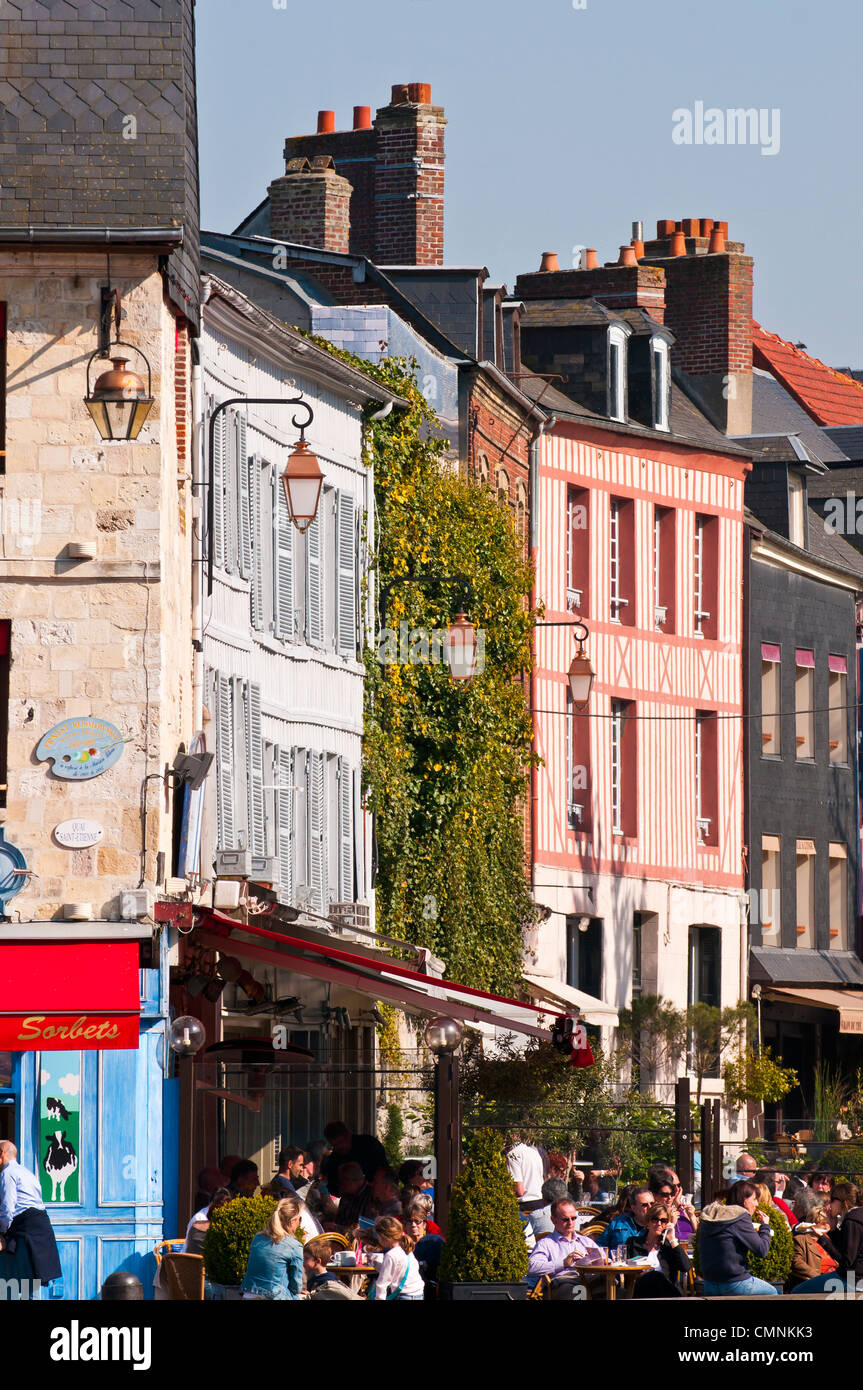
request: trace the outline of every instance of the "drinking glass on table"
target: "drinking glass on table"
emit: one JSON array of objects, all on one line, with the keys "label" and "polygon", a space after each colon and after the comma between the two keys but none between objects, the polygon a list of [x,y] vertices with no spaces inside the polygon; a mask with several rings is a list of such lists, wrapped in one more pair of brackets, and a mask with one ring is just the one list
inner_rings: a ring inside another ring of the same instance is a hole
[{"label": "drinking glass on table", "polygon": [[615,1262],[621,1264],[626,1263],[627,1257],[627,1253],[625,1244],[615,1248]]}]

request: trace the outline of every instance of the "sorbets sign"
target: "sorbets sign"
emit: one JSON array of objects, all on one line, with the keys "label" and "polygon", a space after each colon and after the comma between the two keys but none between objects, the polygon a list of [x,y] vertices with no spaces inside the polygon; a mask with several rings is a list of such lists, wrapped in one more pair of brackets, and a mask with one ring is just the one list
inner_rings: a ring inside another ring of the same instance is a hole
[{"label": "sorbets sign", "polygon": [[42,737],[35,750],[38,760],[53,760],[53,772],[57,777],[69,780],[85,780],[100,775],[114,765],[122,755],[124,744],[129,740],[113,724],[94,716],[68,718],[52,728]]},{"label": "sorbets sign", "polygon": [[34,1014],[0,1015],[0,1049],[15,1051],[60,1051],[75,1047],[86,1050],[123,1049],[138,1049],[139,1015],[94,1013],[90,1014]]}]

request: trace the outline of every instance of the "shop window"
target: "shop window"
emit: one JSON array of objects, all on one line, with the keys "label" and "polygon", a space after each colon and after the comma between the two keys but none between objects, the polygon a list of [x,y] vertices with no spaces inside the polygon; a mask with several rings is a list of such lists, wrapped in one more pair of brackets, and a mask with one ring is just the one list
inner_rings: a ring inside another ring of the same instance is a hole
[{"label": "shop window", "polygon": [[718,842],[718,804],[717,723],[715,713],[707,711],[697,711],[695,719],[695,790],[697,843],[702,846],[715,846]]},{"label": "shop window", "polygon": [[632,626],[635,622],[635,553],[634,507],[631,501],[612,497],[610,502],[609,525],[609,565],[610,611],[611,621]]},{"label": "shop window", "polygon": [[762,642],[761,651],[761,730],[762,756],[777,757],[781,755],[781,649],[779,645]]},{"label": "shop window", "polygon": [[828,659],[829,663],[829,747],[831,763],[848,765],[848,690],[846,657],[831,654]]},{"label": "shop window", "polygon": [[840,950],[846,949],[848,910],[848,865],[847,852],[843,844],[831,843],[829,847],[829,944],[831,949]]},{"label": "shop window", "polygon": [[567,612],[583,616],[588,610],[588,592],[590,557],[590,495],[586,489],[568,487],[567,492],[566,535],[566,569],[565,580]]},{"label": "shop window", "polygon": [[676,540],[675,536],[676,520],[675,511],[670,508],[654,507],[653,539],[653,622],[657,631],[669,633],[674,631],[675,581],[676,577],[675,550]]},{"label": "shop window", "polygon": [[814,945],[815,903],[815,873],[816,859],[814,842],[810,840],[798,840],[796,846],[796,924],[797,946],[811,949]]},{"label": "shop window", "polygon": [[566,917],[567,960],[567,982],[569,986],[595,998],[602,998],[602,962],[603,922],[601,918],[573,915]]},{"label": "shop window", "polygon": [[[690,926],[688,945],[688,1002],[690,1006],[705,1004],[718,1009],[721,1001],[721,929],[714,927]],[[718,1078],[720,1073],[720,1059],[718,1054],[708,1065],[704,1075],[710,1078]],[[692,1066],[692,1040],[690,1039],[690,1069]]]},{"label": "shop window", "polygon": [[795,658],[795,705],[796,755],[798,760],[811,760],[815,757],[814,684],[814,651],[797,648]]}]

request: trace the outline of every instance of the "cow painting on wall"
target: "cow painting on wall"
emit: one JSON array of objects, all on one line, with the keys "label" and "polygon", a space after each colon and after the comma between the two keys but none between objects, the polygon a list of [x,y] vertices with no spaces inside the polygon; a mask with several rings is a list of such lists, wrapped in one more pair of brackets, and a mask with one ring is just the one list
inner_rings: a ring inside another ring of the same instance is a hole
[{"label": "cow painting on wall", "polygon": [[79,1202],[79,1174],[81,1056],[80,1052],[53,1052],[41,1054],[39,1130],[40,1150],[40,1178],[43,1198],[46,1203],[66,1204]]}]

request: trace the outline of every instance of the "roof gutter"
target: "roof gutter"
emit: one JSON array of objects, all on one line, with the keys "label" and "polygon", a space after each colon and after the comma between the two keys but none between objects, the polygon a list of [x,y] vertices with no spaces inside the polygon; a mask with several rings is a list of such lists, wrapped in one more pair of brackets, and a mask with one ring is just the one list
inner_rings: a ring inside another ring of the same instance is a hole
[{"label": "roof gutter", "polygon": [[0,228],[0,244],[93,245],[114,245],[125,246],[148,245],[174,248],[182,245],[184,238],[182,229],[177,227],[123,228],[83,228],[31,226],[14,228]]}]

